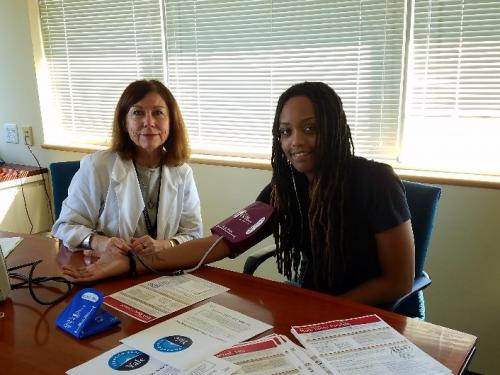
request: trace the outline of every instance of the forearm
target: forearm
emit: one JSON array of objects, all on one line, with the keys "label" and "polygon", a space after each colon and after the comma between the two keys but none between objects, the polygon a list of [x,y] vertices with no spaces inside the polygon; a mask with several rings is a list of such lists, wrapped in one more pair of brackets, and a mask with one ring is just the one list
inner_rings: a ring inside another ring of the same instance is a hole
[{"label": "forearm", "polygon": [[378,277],[369,280],[339,296],[354,301],[375,306],[390,303],[408,293],[411,289],[411,285],[407,285],[407,283],[400,283],[384,277]]},{"label": "forearm", "polygon": [[[217,240],[218,236],[211,236],[189,242],[155,252],[140,254],[141,259],[151,268],[158,270],[173,270],[190,268],[196,265],[210,247]],[[79,281],[93,281],[119,275],[123,275],[128,273],[130,269],[130,260],[124,253],[116,251],[105,251],[95,263],[81,267],[67,266],[63,266],[63,272],[67,275]],[[204,261],[204,264],[222,259],[230,254],[230,250],[225,240],[221,240],[216,245]],[[137,260],[136,267],[136,272],[150,272]],[[97,241],[103,241],[107,239],[104,235],[100,237],[96,237]]]},{"label": "forearm", "polygon": [[[186,242],[176,246],[163,249],[158,252],[143,254],[139,255],[149,267],[158,270],[169,270],[190,268],[196,265],[201,259],[209,248],[214,244],[218,237],[216,236],[211,236]],[[230,255],[230,249],[225,240],[220,240],[212,250],[205,260],[204,264],[210,263],[224,258]],[[145,272],[146,270],[144,266],[138,262],[137,269],[140,272]]]},{"label": "forearm", "polygon": [[[92,236],[90,243],[90,247],[98,254],[102,255],[105,251],[118,251],[124,254],[130,250],[140,253],[153,252],[161,252],[167,250],[178,243],[174,240],[152,240],[149,236],[145,236],[138,238],[133,238],[127,241],[114,237],[109,237],[105,235],[94,233]],[[145,238],[150,240],[145,242],[150,246],[143,244]]]},{"label": "forearm", "polygon": [[401,297],[410,291],[412,287],[414,278],[414,261],[415,257],[414,252],[414,246],[412,230],[410,221],[409,220],[397,226],[376,234],[377,252],[380,271],[380,276],[368,280],[342,295],[345,298],[371,305],[379,305],[389,303]]}]

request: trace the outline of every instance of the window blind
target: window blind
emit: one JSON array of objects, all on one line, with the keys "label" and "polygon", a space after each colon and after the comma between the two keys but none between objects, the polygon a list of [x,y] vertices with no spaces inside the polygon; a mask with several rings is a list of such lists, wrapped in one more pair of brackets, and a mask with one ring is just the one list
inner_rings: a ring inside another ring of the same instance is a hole
[{"label": "window blind", "polygon": [[50,76],[50,87],[52,110],[58,123],[62,125],[63,132],[56,136],[67,143],[74,139],[80,143],[101,143],[110,137],[113,113],[117,102],[124,88],[135,79],[150,78],[163,79],[164,71],[164,50],[161,15],[161,4],[159,0],[39,0],[39,5],[44,51]]},{"label": "window blind", "polygon": [[414,15],[413,50],[411,83],[409,114],[417,116],[460,117],[470,118],[487,116],[500,117],[500,2],[496,0],[416,0]]},{"label": "window blind", "polygon": [[166,47],[166,80],[177,98],[188,126],[193,150],[205,153],[247,156],[269,156],[271,147],[271,130],[275,107],[279,95],[292,84],[304,81],[323,81],[332,86],[342,98],[355,143],[356,153],[380,159],[395,159],[398,153],[399,141],[398,117],[400,108],[405,11],[404,1],[378,0],[351,1],[231,0],[164,0]]},{"label": "window blind", "polygon": [[[426,165],[433,169],[498,174],[500,123],[500,3],[496,0],[415,0],[408,80],[408,91],[405,122],[405,151],[416,166]],[[427,149],[425,153],[419,152],[418,147]],[[419,138],[426,141],[416,142]]]}]

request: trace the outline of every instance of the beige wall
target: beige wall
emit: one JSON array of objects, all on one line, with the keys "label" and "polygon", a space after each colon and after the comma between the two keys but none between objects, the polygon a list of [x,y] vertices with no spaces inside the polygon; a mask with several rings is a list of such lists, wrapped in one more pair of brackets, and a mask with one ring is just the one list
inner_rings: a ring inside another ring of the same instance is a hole
[{"label": "beige wall", "polygon": [[[478,352],[472,364],[472,370],[487,373],[497,373],[497,357],[499,352],[500,296],[498,289],[500,285],[500,190],[443,186],[443,195],[440,203],[434,235],[426,268],[433,278],[433,283],[427,292],[428,321],[474,334],[479,337]],[[79,159],[83,154],[42,150],[40,146],[43,136],[37,92],[27,6],[24,0],[0,0],[0,135],[0,156],[8,161],[33,165],[34,161],[25,146],[5,144],[2,125],[7,122],[33,126],[35,141],[34,151],[43,166],[54,161]],[[214,224],[238,208],[252,201],[269,178],[270,172],[246,169],[200,165],[193,165],[194,172],[201,198],[206,232]],[[242,259],[222,261],[221,266],[241,270]],[[264,272],[266,276],[276,277],[275,268],[271,265]]]},{"label": "beige wall", "polygon": [[[49,212],[49,204],[51,204],[51,194],[50,190],[45,191],[44,183],[41,175],[36,175],[25,178],[0,182],[0,230],[21,233],[37,233],[50,230],[52,222]],[[44,174],[43,177],[48,184],[48,174]]]}]

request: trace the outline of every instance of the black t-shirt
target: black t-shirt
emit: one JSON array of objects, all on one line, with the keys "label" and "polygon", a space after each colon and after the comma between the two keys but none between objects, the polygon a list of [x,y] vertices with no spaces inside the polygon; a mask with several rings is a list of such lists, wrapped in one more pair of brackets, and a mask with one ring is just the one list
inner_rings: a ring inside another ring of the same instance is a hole
[{"label": "black t-shirt", "polygon": [[[380,272],[375,239],[375,234],[397,226],[411,218],[406,199],[403,184],[390,166],[355,156],[353,160],[350,175],[347,184],[348,193],[347,198],[347,215],[348,241],[349,247],[346,262],[347,268],[346,277],[341,284],[331,289],[325,288],[319,288],[320,291],[332,294],[341,294],[372,278],[379,276]],[[314,289],[310,257],[310,238],[308,213],[309,205],[308,184],[306,178],[297,178],[297,189],[305,222],[303,235],[306,240],[302,256],[303,262],[301,266],[302,273],[300,277],[303,287]],[[271,185],[269,184],[260,193],[256,200],[270,204]],[[293,240],[298,241],[298,237]]]}]

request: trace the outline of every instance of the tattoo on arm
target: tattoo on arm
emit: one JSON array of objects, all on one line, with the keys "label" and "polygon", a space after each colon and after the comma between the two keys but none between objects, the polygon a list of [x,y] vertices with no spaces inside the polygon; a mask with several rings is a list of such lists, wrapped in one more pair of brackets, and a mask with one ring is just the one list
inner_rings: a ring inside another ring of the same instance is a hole
[{"label": "tattoo on arm", "polygon": [[144,261],[148,261],[148,263],[153,263],[153,264],[157,261],[161,261],[167,258],[161,253],[163,252],[151,252],[153,253],[149,253],[142,256],[144,260]]}]

